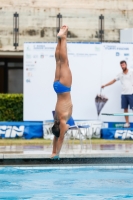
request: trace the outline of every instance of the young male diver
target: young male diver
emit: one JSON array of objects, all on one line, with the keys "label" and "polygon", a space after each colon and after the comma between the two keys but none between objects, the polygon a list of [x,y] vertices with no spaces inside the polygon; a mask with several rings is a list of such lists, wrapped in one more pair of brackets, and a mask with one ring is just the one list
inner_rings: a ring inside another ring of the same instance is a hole
[{"label": "young male diver", "polygon": [[57,94],[57,101],[55,109],[54,124],[52,128],[52,131],[54,135],[53,144],[53,149],[51,157],[51,159],[59,159],[59,154],[63,143],[65,132],[69,129],[69,125],[67,123],[68,119],[71,117],[72,113],[72,104],[70,90],[71,92],[72,76],[71,71],[69,67],[69,63],[67,55],[67,41],[66,43],[67,37],[68,27],[65,25],[60,28],[60,30],[58,34],[57,33],[58,41],[55,53],[56,66],[55,77],[53,86],[55,91]]}]

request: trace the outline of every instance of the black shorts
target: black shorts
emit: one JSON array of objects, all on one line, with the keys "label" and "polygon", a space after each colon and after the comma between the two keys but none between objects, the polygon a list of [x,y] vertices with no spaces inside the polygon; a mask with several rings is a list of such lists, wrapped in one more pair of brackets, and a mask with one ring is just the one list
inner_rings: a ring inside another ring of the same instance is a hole
[{"label": "black shorts", "polygon": [[128,109],[128,106],[130,106],[130,109],[133,109],[133,94],[131,95],[121,95],[121,108],[124,109]]}]

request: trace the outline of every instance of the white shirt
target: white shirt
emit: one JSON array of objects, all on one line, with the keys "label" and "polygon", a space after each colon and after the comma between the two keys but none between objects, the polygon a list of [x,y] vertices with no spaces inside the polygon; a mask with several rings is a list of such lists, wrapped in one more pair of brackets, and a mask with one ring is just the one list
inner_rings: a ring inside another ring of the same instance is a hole
[{"label": "white shirt", "polygon": [[122,71],[120,74],[119,73],[115,79],[117,82],[119,79],[122,85],[122,90],[121,94],[128,95],[133,94],[133,71],[128,70],[127,74],[124,74]]}]

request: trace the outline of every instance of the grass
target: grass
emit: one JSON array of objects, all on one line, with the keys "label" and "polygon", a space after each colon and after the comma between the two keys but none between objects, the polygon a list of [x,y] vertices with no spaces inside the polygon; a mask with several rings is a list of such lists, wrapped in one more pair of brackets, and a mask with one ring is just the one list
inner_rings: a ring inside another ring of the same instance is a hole
[{"label": "grass", "polygon": [[[29,140],[23,139],[0,139],[0,146],[13,145],[47,145],[51,144],[51,140],[39,139],[33,139]],[[97,139],[92,139],[91,142],[92,140],[92,144],[133,144],[133,141],[131,140],[113,140]],[[75,145],[78,144],[80,144],[80,141],[78,140],[72,141],[74,140],[69,140],[69,144],[73,144],[73,141]],[[83,141],[83,143],[86,143],[86,141]]]}]

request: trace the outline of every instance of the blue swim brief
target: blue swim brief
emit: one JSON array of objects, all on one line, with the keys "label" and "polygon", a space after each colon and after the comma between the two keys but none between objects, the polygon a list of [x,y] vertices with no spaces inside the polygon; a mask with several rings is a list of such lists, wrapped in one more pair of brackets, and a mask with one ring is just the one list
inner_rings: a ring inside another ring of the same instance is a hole
[{"label": "blue swim brief", "polygon": [[61,83],[59,82],[61,81],[55,81],[53,84],[54,89],[57,94],[61,93],[70,92],[71,91],[71,87],[68,87],[64,85]]}]

